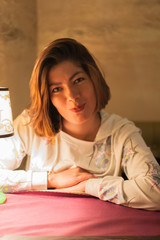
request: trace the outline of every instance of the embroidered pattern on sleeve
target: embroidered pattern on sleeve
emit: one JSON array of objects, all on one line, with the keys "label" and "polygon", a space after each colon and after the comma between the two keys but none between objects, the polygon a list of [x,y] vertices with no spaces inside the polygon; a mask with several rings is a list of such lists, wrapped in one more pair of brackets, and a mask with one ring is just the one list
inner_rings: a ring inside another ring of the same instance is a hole
[{"label": "embroidered pattern on sleeve", "polygon": [[110,151],[111,145],[111,136],[110,136],[103,142],[95,144],[94,149],[94,157],[96,164],[98,168],[105,168],[110,159],[111,155]]},{"label": "embroidered pattern on sleeve", "polygon": [[17,192],[21,190],[23,190],[23,186],[20,185],[23,185],[19,183],[19,184],[12,186],[7,186],[1,187],[1,191],[6,193]]},{"label": "embroidered pattern on sleeve", "polygon": [[[0,191],[7,193],[16,192],[24,190],[25,187],[25,190],[27,190],[26,187],[27,182],[21,182],[15,183],[17,182],[11,181],[8,177],[5,181],[8,183],[4,183],[6,184],[0,186]],[[30,188],[27,189],[30,190]]]},{"label": "embroidered pattern on sleeve", "polygon": [[152,162],[148,163],[147,162],[148,168],[147,176],[148,175],[150,175],[152,179],[152,184],[153,188],[159,188],[160,190],[160,167],[159,165]]},{"label": "embroidered pattern on sleeve", "polygon": [[126,175],[127,177],[128,175],[127,165],[128,161],[130,161],[133,157],[133,155],[137,152],[133,149],[132,144],[132,143],[130,140],[130,145],[131,143],[130,147],[125,147],[124,145],[122,152],[122,163],[124,171],[124,172]]},{"label": "embroidered pattern on sleeve", "polygon": [[50,144],[55,145],[56,145],[56,139],[55,138],[49,139],[45,137],[43,137],[43,141],[44,140],[46,145]]},{"label": "embroidered pattern on sleeve", "polygon": [[112,186],[108,188],[102,187],[101,185],[100,190],[100,199],[105,200],[118,204],[122,204],[126,203],[126,201],[123,196],[122,190],[121,190],[120,186]]}]

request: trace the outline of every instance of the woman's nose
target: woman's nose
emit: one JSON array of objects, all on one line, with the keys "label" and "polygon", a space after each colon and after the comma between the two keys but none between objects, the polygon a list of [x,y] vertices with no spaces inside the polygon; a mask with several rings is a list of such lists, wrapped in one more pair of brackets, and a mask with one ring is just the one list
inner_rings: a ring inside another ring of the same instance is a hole
[{"label": "woman's nose", "polygon": [[76,90],[76,88],[72,86],[73,87],[68,87],[67,92],[67,100],[70,101],[75,101],[75,98],[76,100],[79,96],[79,92],[77,88]]}]

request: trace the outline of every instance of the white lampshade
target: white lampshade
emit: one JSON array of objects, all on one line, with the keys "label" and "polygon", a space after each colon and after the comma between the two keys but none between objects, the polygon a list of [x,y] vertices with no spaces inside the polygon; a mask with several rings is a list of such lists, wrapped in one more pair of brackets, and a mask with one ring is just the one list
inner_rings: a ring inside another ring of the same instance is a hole
[{"label": "white lampshade", "polygon": [[13,130],[13,126],[12,113],[10,99],[9,89],[8,88],[0,87],[0,138],[8,137],[12,136],[14,131]]}]

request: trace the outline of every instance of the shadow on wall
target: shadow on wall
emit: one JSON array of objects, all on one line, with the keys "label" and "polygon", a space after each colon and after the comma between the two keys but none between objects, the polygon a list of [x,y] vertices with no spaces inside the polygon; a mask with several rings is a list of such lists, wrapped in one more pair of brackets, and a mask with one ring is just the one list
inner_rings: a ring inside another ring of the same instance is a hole
[{"label": "shadow on wall", "polygon": [[141,129],[142,131],[142,135],[148,147],[150,147],[152,152],[159,162],[160,164],[160,122],[135,122],[135,125]]}]

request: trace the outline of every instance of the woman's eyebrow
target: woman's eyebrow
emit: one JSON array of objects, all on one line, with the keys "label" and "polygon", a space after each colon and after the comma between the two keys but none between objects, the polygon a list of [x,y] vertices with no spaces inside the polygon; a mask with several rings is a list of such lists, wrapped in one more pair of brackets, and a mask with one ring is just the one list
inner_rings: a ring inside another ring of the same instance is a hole
[{"label": "woman's eyebrow", "polygon": [[[69,79],[69,81],[73,81],[71,80],[77,75],[84,72],[80,71],[77,71],[79,72],[75,72]],[[54,85],[56,86],[57,85],[63,84],[60,82],[51,82],[53,83],[49,84],[49,88],[50,87]]]},{"label": "woman's eyebrow", "polygon": [[62,83],[60,82],[53,82],[49,84],[49,87],[56,85],[54,86],[59,85]]},{"label": "woman's eyebrow", "polygon": [[80,71],[79,71],[75,73],[69,78],[69,82],[70,81],[77,75],[84,72]]}]

